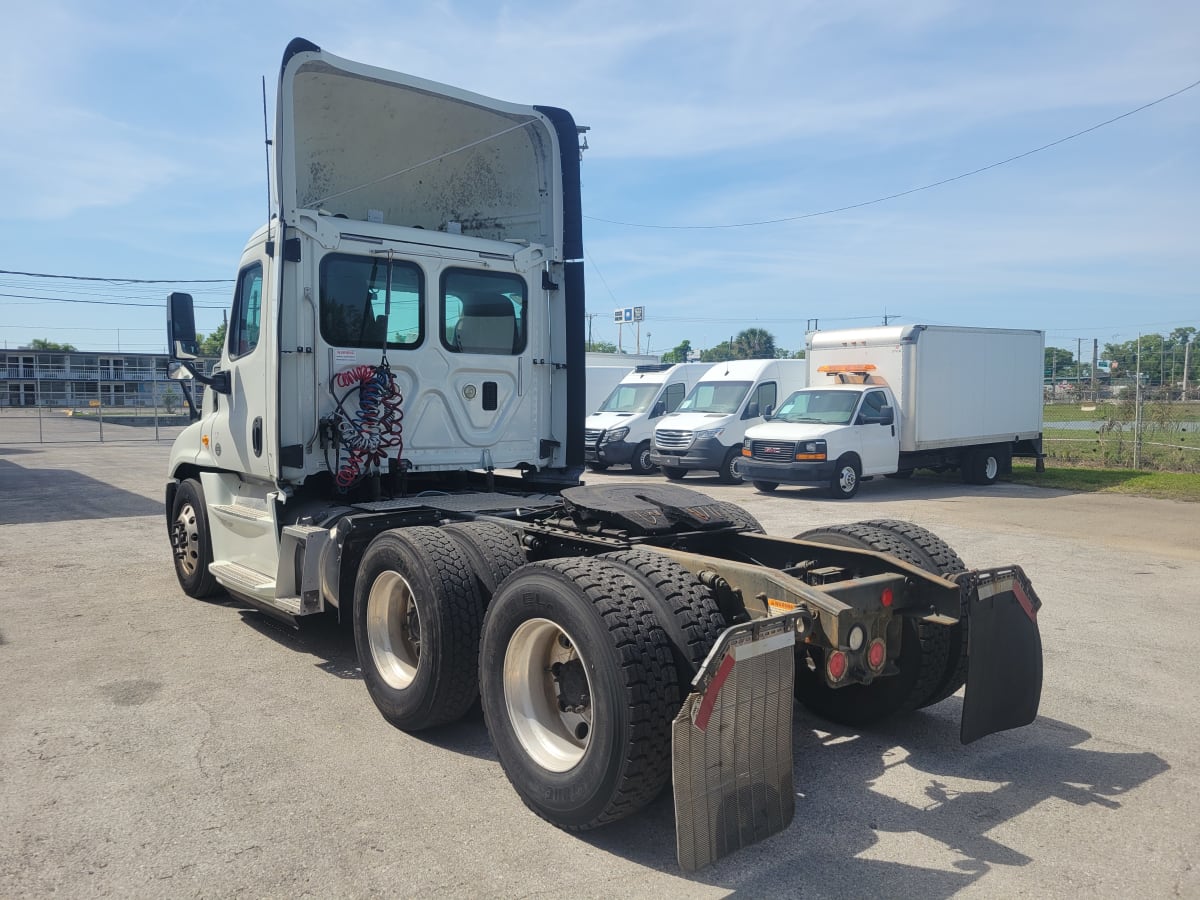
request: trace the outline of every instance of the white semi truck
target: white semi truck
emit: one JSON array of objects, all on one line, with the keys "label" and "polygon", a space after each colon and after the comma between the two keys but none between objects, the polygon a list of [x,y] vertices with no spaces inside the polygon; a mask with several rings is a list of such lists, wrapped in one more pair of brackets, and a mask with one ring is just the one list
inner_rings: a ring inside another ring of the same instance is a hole
[{"label": "white semi truck", "polygon": [[879,476],[906,478],[916,469],[959,470],[967,483],[990,484],[1011,467],[1013,456],[1028,456],[1042,462],[1042,375],[1044,339],[1041,331],[920,325],[814,332],[806,343],[810,386],[785,398],[769,421],[748,430],[742,448],[742,472],[759,491],[773,491],[781,484],[823,484],[834,498],[853,498],[861,482]]},{"label": "white semi truck", "polygon": [[[202,409],[171,450],[166,488],[166,522],[179,584],[193,598],[228,592],[246,603],[295,622],[327,611],[350,625],[368,694],[388,721],[411,732],[453,722],[481,698],[486,725],[508,779],[530,809],[565,830],[585,830],[633,813],[674,783],[679,861],[688,871],[787,827],[795,811],[791,738],[793,695],[824,717],[859,725],[934,703],[965,685],[963,742],[1034,720],[1042,674],[1036,595],[1018,566],[967,571],[953,551],[917,525],[884,521],[812,529],[795,539],[768,537],[746,511],[671,484],[580,486],[584,462],[584,307],[577,128],[563,109],[512,104],[340,58],[297,38],[282,56],[274,145],[274,214],[250,240],[239,263],[226,344],[217,372],[192,375],[207,384]],[[185,368],[195,369],[192,298],[174,293],[169,300],[168,345]]]}]

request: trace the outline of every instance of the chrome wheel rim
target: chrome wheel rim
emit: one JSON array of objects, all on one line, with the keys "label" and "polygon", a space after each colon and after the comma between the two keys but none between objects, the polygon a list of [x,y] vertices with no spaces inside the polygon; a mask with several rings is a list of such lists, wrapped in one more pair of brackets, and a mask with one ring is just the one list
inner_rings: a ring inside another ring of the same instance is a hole
[{"label": "chrome wheel rim", "polygon": [[416,675],[420,657],[420,619],[413,591],[404,577],[395,571],[385,571],[377,577],[371,587],[367,601],[366,630],[371,656],[376,670],[387,685],[395,690],[402,690],[410,686]]},{"label": "chrome wheel rim", "polygon": [[173,526],[173,542],[176,559],[182,572],[187,576],[192,576],[198,569],[200,557],[200,535],[196,511],[191,503],[184,503],[180,509]]},{"label": "chrome wheel rim", "polygon": [[988,481],[992,481],[997,477],[999,466],[997,458],[989,455],[985,461],[985,476]]},{"label": "chrome wheel rim", "polygon": [[856,486],[857,476],[853,467],[847,466],[842,468],[839,479],[839,488],[844,492],[851,492]]},{"label": "chrome wheel rim", "polygon": [[[511,636],[505,655],[503,673],[503,688],[507,713],[515,734],[528,756],[543,769],[559,773],[568,771],[582,760],[590,744],[592,733],[591,685],[586,663],[570,635],[555,623],[546,619],[538,618],[524,621]],[[566,710],[561,703],[564,685],[569,676],[586,688],[586,700]]]}]

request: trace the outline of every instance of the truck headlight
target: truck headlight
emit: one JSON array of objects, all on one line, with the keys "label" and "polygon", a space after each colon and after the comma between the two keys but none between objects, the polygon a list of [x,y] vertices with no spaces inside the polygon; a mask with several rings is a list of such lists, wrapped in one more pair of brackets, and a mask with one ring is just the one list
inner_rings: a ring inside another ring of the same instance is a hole
[{"label": "truck headlight", "polygon": [[695,440],[714,439],[719,437],[724,431],[724,427],[715,428],[695,431],[693,436]]},{"label": "truck headlight", "polygon": [[602,439],[602,443],[616,442],[624,440],[627,436],[629,432],[629,427],[623,427],[614,429],[607,431]]},{"label": "truck headlight", "polygon": [[817,440],[813,441],[803,441],[799,443],[796,448],[795,459],[801,461],[824,461],[827,457],[827,445],[825,440]]}]

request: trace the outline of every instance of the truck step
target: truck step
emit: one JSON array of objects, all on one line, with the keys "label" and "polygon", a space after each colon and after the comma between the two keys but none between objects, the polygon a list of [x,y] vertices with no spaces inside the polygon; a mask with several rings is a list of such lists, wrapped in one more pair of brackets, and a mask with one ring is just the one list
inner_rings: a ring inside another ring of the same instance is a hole
[{"label": "truck step", "polygon": [[210,572],[222,585],[232,592],[243,594],[270,605],[276,605],[275,590],[275,580],[246,566],[234,562],[220,561],[210,564]]},{"label": "truck step", "polygon": [[273,523],[273,518],[269,510],[243,504],[209,504],[209,511],[224,519],[231,519],[243,522],[248,522],[268,526]]}]

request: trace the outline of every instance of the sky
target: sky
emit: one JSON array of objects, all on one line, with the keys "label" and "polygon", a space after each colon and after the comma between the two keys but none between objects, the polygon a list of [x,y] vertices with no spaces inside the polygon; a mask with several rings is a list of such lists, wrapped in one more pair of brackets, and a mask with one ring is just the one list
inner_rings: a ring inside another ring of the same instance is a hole
[{"label": "sky", "polygon": [[[220,323],[242,245],[267,216],[262,77],[272,124],[280,55],[290,38],[302,36],[335,54],[514,102],[565,107],[589,130],[582,165],[587,304],[594,339],[617,342],[614,308],[644,306],[639,350],[662,353],[684,340],[706,349],[751,326],[772,332],[778,347],[800,349],[810,319],[824,328],[916,323],[1041,329],[1050,345],[1077,349],[1200,324],[1200,86],[1036,154],[925,191],[836,213],[817,215],[960,176],[1095,126],[1200,81],[1200,5],[1192,0],[839,1],[487,2],[176,2],[43,2],[8,5],[0,100],[0,270],[162,282],[142,284],[0,275],[0,344],[11,349],[39,337],[91,350],[164,351],[164,299],[172,289],[195,295],[198,328],[207,334]],[[633,351],[634,329],[625,327],[622,348]]]}]

